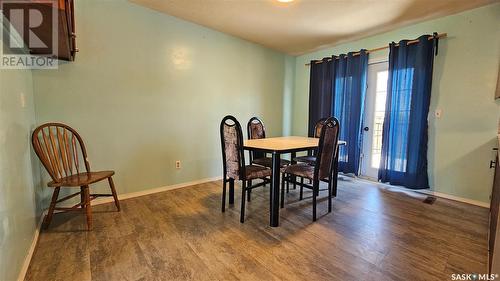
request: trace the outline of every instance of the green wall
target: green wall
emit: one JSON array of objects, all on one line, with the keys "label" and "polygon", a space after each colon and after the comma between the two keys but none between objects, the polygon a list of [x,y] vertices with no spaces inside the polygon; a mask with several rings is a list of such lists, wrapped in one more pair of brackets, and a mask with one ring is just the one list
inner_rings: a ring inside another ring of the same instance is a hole
[{"label": "green wall", "polygon": [[[30,70],[8,70],[0,69],[0,254],[0,280],[17,280],[20,271],[32,242],[41,210],[36,202],[37,198],[42,191],[35,182],[39,183],[39,167],[31,153],[30,132],[34,128],[35,120],[33,93],[32,75]],[[4,48],[8,48],[7,44],[0,42]]]},{"label": "green wall", "polygon": [[[311,60],[364,48],[369,49],[385,45],[392,41],[417,38],[421,34],[436,32],[448,32],[448,37],[440,41],[439,54],[435,59],[432,95],[429,120],[429,170],[431,190],[483,202],[489,202],[493,173],[488,167],[493,155],[491,149],[497,146],[497,130],[500,110],[499,103],[494,101],[499,61],[500,31],[500,3],[488,6],[402,28],[375,36],[296,57],[296,68],[295,91],[293,97],[292,133],[296,135],[306,135],[308,113],[309,69],[305,64]],[[387,58],[388,52],[377,52],[370,54],[372,59]],[[442,118],[436,119],[432,113],[437,109],[442,109]]]},{"label": "green wall", "polygon": [[293,105],[293,99],[295,83],[295,74],[296,76],[295,70],[296,58],[291,56],[287,56],[285,60],[285,73],[283,81],[284,88],[283,97],[283,122],[282,135],[287,136],[292,135],[292,127]]},{"label": "green wall", "polygon": [[[66,123],[80,132],[88,148],[89,158],[93,169],[112,169],[116,171],[115,182],[118,193],[127,193],[200,179],[221,176],[221,161],[219,123],[225,114],[235,115],[244,127],[251,116],[257,115],[263,119],[269,136],[282,135],[283,104],[285,72],[293,71],[294,64],[286,66],[285,61],[294,60],[283,54],[246,41],[139,6],[126,1],[108,1],[86,0],[76,1],[77,43],[80,50],[74,62],[60,65],[58,70],[33,70],[38,122],[59,121]],[[175,160],[182,160],[182,169],[175,170]],[[290,76],[288,80],[291,85],[294,77]]]}]

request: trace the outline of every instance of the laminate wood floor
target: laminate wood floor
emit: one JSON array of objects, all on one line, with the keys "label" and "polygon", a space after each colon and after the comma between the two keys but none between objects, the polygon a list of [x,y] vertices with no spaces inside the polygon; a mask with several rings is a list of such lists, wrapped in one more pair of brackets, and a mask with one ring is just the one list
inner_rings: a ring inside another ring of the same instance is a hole
[{"label": "laminate wood floor", "polygon": [[319,203],[319,220],[313,224],[310,191],[304,200],[298,202],[298,189],[289,191],[285,208],[280,211],[280,228],[268,227],[269,188],[257,188],[252,194],[252,201],[248,204],[245,224],[239,224],[239,190],[237,186],[235,204],[224,213],[220,212],[221,183],[218,181],[121,201],[122,211],[116,212],[113,203],[94,206],[94,230],[86,232],[84,214],[72,213],[56,215],[49,229],[42,232],[25,280],[426,280],[450,280],[452,273],[486,273],[488,209],[441,199],[431,205],[422,203],[424,196],[385,187],[362,181],[347,179],[339,182],[338,197],[334,199],[332,214],[326,214],[327,200],[321,199]]}]

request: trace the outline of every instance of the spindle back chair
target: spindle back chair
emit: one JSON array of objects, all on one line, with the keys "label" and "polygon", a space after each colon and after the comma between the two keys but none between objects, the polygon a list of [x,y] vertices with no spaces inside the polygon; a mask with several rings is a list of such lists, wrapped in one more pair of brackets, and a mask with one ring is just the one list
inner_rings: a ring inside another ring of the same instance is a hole
[{"label": "spindle back chair", "polygon": [[[54,190],[49,208],[48,213],[44,219],[44,226],[48,228],[55,210],[64,211],[78,211],[85,210],[87,218],[87,227],[90,231],[92,227],[92,214],[90,201],[96,198],[106,196],[113,196],[116,207],[120,212],[120,207],[116,192],[112,178],[114,171],[104,171],[92,172],[84,143],[81,137],[73,128],[61,123],[47,123],[38,127],[33,131],[32,138],[32,144],[35,152],[50,176],[52,180],[47,185],[54,188]],[[107,179],[111,190],[111,194],[91,194],[89,186],[90,184]],[[80,191],[69,195],[58,200],[59,192],[61,187],[79,187]],[[70,199],[80,194],[80,203],[70,207],[57,207],[56,204]]]}]

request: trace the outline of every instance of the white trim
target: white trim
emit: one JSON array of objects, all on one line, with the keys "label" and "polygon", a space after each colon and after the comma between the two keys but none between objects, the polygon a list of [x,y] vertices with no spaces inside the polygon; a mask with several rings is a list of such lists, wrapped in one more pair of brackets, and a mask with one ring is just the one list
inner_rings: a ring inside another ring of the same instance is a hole
[{"label": "white trim", "polygon": [[423,193],[425,194],[434,195],[434,196],[452,200],[474,205],[485,208],[490,208],[490,204],[485,202],[480,201],[461,197],[453,195],[443,193],[430,190],[414,190],[417,192]]},{"label": "white trim", "polygon": [[427,189],[417,189],[419,190],[410,189],[399,186],[392,185],[371,180],[368,178],[358,177],[355,179],[358,179],[362,181],[367,181],[371,183],[385,186],[393,188],[397,188],[405,191],[406,192],[412,192],[424,194],[428,195],[432,195],[438,197],[447,199],[464,203],[473,205],[489,209],[490,205],[489,203],[471,199],[461,197],[444,193],[431,190]]},{"label": "white trim", "polygon": [[383,63],[388,63],[389,60],[388,57],[384,57],[374,58],[369,57],[368,61],[368,65]]},{"label": "white trim", "polygon": [[22,281],[24,280],[31,261],[33,255],[36,247],[44,218],[47,212],[45,210],[41,215],[39,220],[36,226],[31,245],[26,256],[22,267],[20,271],[17,279],[18,281]]},{"label": "white trim", "polygon": [[[123,200],[131,198],[143,196],[156,193],[177,189],[190,186],[197,185],[209,182],[220,180],[223,178],[221,177],[215,177],[211,178],[206,178],[198,180],[187,182],[166,186],[156,188],[148,189],[141,191],[122,194],[118,194],[119,200]],[[104,197],[92,201],[92,205],[97,205],[112,202],[115,200],[111,197]]]},{"label": "white trim", "polygon": [[[166,186],[151,189],[147,189],[142,191],[127,193],[118,195],[119,200],[123,200],[136,197],[157,193],[172,190],[201,184],[214,181],[221,180],[223,177],[215,177],[211,178],[208,178],[187,182]],[[18,276],[18,281],[23,281],[28,269],[33,255],[36,248],[44,217],[47,213],[47,211],[44,211],[41,216],[36,228],[31,245],[20,272]],[[92,205],[97,205],[106,203],[113,202],[112,196],[106,198],[102,198],[92,201]]]}]

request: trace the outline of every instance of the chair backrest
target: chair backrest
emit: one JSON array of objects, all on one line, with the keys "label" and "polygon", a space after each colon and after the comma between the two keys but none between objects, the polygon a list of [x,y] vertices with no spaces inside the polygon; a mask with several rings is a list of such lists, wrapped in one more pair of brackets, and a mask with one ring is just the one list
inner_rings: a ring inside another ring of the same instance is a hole
[{"label": "chair backrest", "polygon": [[[248,121],[247,126],[247,131],[248,139],[261,139],[266,137],[265,134],[265,127],[262,121],[262,120],[257,117],[253,117]],[[254,159],[256,159],[265,157],[265,153],[261,152],[255,152],[251,151],[249,155],[250,155],[250,162]]]},{"label": "chair backrest", "polygon": [[336,155],[338,149],[339,121],[335,117],[331,117],[326,119],[322,127],[319,142],[318,148],[318,152],[316,158],[316,162],[314,174],[314,179],[322,179],[329,178],[332,174],[332,170],[334,166],[335,155]]},{"label": "chair backrest", "polygon": [[35,152],[52,179],[57,183],[61,178],[84,172],[90,172],[90,165],[87,156],[86,150],[82,139],[76,131],[67,125],[59,123],[46,123],[36,128],[32,134],[32,144]]},{"label": "chair backrest", "polygon": [[252,117],[248,122],[247,127],[248,139],[258,139],[265,138],[265,128],[263,122],[257,117]]},{"label": "chair backrest", "polygon": [[243,148],[243,136],[241,126],[235,117],[228,115],[223,118],[220,125],[220,131],[222,152],[223,164],[223,172],[225,178],[242,179],[245,174],[245,162]]},{"label": "chair backrest", "polygon": [[320,119],[316,122],[314,130],[314,134],[313,137],[316,138],[320,138],[321,130],[324,124],[327,119],[328,118],[324,118]]}]

